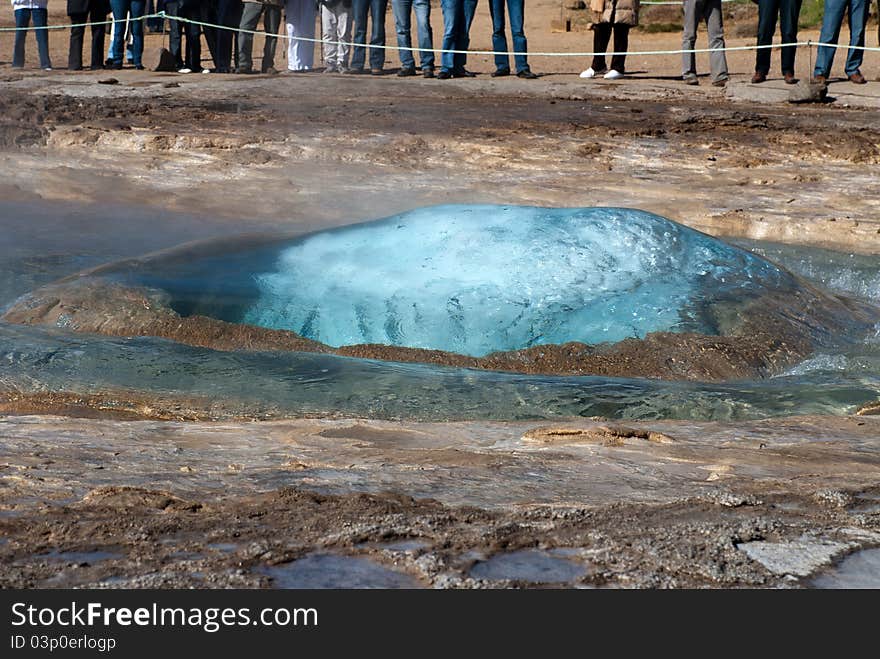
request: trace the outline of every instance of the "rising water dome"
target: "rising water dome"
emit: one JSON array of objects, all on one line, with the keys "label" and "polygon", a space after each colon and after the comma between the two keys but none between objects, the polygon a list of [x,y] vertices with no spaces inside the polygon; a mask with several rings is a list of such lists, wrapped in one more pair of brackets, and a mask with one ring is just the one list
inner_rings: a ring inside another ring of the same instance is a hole
[{"label": "rising water dome", "polygon": [[740,297],[776,287],[790,279],[774,266],[759,257],[661,217],[643,211],[614,208],[555,209],[487,206],[443,206],[416,210],[381,221],[313,234],[283,248],[269,271],[254,275],[258,295],[242,317],[244,322],[269,328],[286,329],[330,346],[372,343],[446,351],[474,356],[573,341],[594,344],[643,337],[651,331],[692,331],[711,334],[717,330],[702,312],[707,303],[735,289]]}]

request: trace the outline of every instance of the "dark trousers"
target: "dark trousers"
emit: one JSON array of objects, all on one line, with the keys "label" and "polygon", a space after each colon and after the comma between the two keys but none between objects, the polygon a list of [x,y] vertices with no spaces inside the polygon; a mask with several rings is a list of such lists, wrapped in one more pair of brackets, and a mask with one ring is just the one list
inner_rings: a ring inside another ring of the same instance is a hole
[{"label": "dark trousers", "polygon": [[607,49],[613,30],[614,38],[614,52],[624,54],[613,55],[611,59],[611,69],[625,74],[625,61],[628,48],[628,39],[629,25],[618,23],[595,23],[592,27],[594,32],[593,47],[594,56],[591,67],[594,71],[600,72],[606,70],[606,59],[604,53]]},{"label": "dark trousers", "polygon": [[240,27],[242,31],[238,33],[238,46],[237,63],[239,70],[250,71],[253,65],[252,56],[254,36],[251,32],[256,30],[260,16],[263,15],[263,25],[266,36],[264,45],[261,69],[264,73],[268,68],[274,68],[274,62],[277,40],[281,19],[281,7],[253,2],[244,2]]},{"label": "dark trousers", "polygon": [[182,16],[181,0],[166,0],[164,3],[164,10],[169,19],[169,51],[175,62],[175,69],[182,69],[184,65],[183,47],[182,46],[183,41],[182,36],[189,24],[174,20],[174,17]]},{"label": "dark trousers", "polygon": [[106,5],[102,2],[92,2],[89,12],[70,14],[71,25],[80,25],[71,28],[69,43],[68,70],[82,70],[82,54],[84,42],[85,27],[80,24],[87,22],[91,22],[91,61],[90,65],[93,70],[103,68],[106,25],[102,23],[107,20]]},{"label": "dark trousers", "polygon": [[[387,0],[352,0],[352,15],[354,22],[353,43],[358,44],[353,47],[352,51],[351,68],[357,70],[363,68],[366,54],[366,49],[364,45],[366,41],[367,21],[369,14],[372,26],[370,44],[382,46],[386,45],[385,24],[385,16],[387,9]],[[385,49],[371,48],[369,54],[370,69],[384,69],[385,55]]]},{"label": "dark trousers", "polygon": [[[802,0],[759,0],[758,5],[759,20],[758,25],[757,46],[772,44],[778,17],[782,43],[793,43],[797,41],[798,23]],[[782,47],[781,58],[781,70],[783,74],[790,73],[794,75],[796,50],[796,46]],[[771,48],[765,48],[756,50],[756,62],[755,71],[767,75],[770,70]]]},{"label": "dark trousers", "polygon": [[208,22],[234,29],[220,29],[205,27],[205,35],[217,72],[230,72],[232,68],[233,44],[235,35],[240,23],[242,11],[242,2],[238,0],[212,0],[208,5]]}]

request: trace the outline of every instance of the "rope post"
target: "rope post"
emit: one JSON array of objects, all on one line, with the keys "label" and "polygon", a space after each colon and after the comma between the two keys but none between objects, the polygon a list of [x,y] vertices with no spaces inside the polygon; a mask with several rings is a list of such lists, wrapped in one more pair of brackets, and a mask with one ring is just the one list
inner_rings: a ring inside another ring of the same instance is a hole
[{"label": "rope post", "polygon": [[809,67],[808,72],[808,80],[812,80],[813,76],[812,55],[812,43],[809,39],[807,43],[808,47],[808,63]]}]

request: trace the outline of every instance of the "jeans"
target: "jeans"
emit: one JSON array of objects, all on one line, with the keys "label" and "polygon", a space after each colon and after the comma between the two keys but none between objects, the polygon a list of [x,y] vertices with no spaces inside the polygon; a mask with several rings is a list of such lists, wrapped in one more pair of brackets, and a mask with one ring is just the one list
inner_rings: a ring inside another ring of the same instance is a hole
[{"label": "jeans", "polygon": [[[767,45],[772,44],[778,16],[782,43],[793,43],[797,41],[798,21],[802,0],[759,0],[758,7],[759,20],[758,25],[757,45]],[[783,74],[789,73],[794,75],[796,50],[796,46],[790,46],[782,49],[781,56],[781,70]],[[767,75],[770,69],[771,48],[757,49],[755,71]]]},{"label": "jeans", "polygon": [[[495,52],[507,52],[508,46],[505,31],[505,1],[508,11],[514,53],[523,53],[514,55],[514,60],[517,73],[529,70],[526,53],[527,49],[527,40],[524,33],[524,0],[490,0],[489,7],[493,25],[492,45]],[[509,60],[507,55],[497,54],[494,56],[496,70],[509,70]]]},{"label": "jeans", "polygon": [[[725,48],[721,0],[684,0],[684,19],[682,43],[682,50],[691,50],[695,48],[697,28],[701,20],[706,22],[710,49],[717,49],[710,53],[710,68],[713,81],[725,80],[729,77],[725,52],[721,49]],[[696,53],[682,53],[682,69],[683,75],[696,74]]]},{"label": "jeans", "polygon": [[[864,51],[851,46],[865,46],[865,31],[869,8],[868,0],[826,0],[820,37],[820,42],[837,44],[844,14],[848,6],[849,10],[850,47],[847,57],[844,71],[848,76],[858,72],[863,60]],[[828,77],[832,67],[836,49],[828,46],[819,46],[814,69],[814,75]]]},{"label": "jeans", "polygon": [[[430,21],[430,0],[392,0],[392,7],[395,19],[398,46],[407,49],[412,47],[411,32],[411,14],[414,9],[416,15],[418,42],[420,53],[421,69],[433,69],[435,60],[433,49],[433,33]],[[399,56],[403,68],[415,69],[415,61],[412,50],[398,50]]]},{"label": "jeans", "polygon": [[591,66],[594,71],[601,72],[606,70],[606,59],[604,54],[611,39],[613,30],[614,44],[613,48],[615,53],[624,53],[620,55],[613,55],[611,61],[611,69],[623,74],[625,70],[626,53],[628,49],[628,36],[630,25],[619,23],[597,23],[592,26],[594,33],[593,47],[594,55]]},{"label": "jeans", "polygon": [[[368,12],[371,16],[372,26],[370,45],[384,46],[386,42],[385,27],[385,15],[387,8],[387,0],[353,0],[352,5],[355,26],[353,43],[358,44],[353,47],[351,63],[351,68],[356,70],[363,69],[366,51],[365,45],[367,18]],[[370,69],[384,69],[385,53],[383,49],[371,48],[369,55]]]},{"label": "jeans", "polygon": [[[32,17],[34,27],[46,27],[48,14],[47,9],[16,9],[14,12],[16,28],[25,28],[29,26]],[[44,29],[34,30],[38,48],[41,68],[51,68],[51,63],[48,46],[48,31]],[[25,59],[25,39],[28,31],[20,30],[15,32],[13,58],[13,67],[23,67]]]},{"label": "jeans", "polygon": [[[441,0],[441,6],[444,22],[444,32],[442,44],[442,50],[457,50],[466,51],[469,46],[469,32],[474,16],[478,0]],[[464,72],[467,58],[466,53],[452,53],[444,52],[441,56],[441,70],[450,73],[459,73]]]},{"label": "jeans", "polygon": [[103,23],[106,19],[105,6],[100,2],[91,2],[89,12],[70,14],[71,25],[79,25],[79,27],[72,27],[69,41],[68,70],[80,70],[82,66],[82,55],[85,31],[83,23],[88,22],[94,23],[91,27],[91,68],[98,69],[103,67],[103,53],[106,27]]},{"label": "jeans", "polygon": [[274,60],[277,43],[277,36],[281,21],[281,6],[267,5],[257,2],[245,1],[240,26],[243,31],[238,33],[238,53],[237,66],[240,71],[251,71],[253,66],[252,56],[254,36],[251,32],[256,30],[260,16],[263,16],[264,31],[266,35],[261,65],[261,69],[264,73],[268,68],[274,68]]},{"label": "jeans", "polygon": [[181,15],[180,12],[182,3],[181,0],[166,0],[164,4],[164,11],[169,17],[169,38],[168,45],[170,53],[174,60],[176,69],[183,69],[183,61],[182,36],[186,24],[176,20],[173,18]]},{"label": "jeans", "polygon": [[110,0],[113,19],[122,22],[118,23],[111,46],[111,60],[114,65],[119,65],[123,64],[125,32],[124,23],[127,13],[131,12],[131,32],[133,40],[132,50],[133,64],[141,67],[144,44],[144,23],[141,19],[145,11],[145,0]]}]

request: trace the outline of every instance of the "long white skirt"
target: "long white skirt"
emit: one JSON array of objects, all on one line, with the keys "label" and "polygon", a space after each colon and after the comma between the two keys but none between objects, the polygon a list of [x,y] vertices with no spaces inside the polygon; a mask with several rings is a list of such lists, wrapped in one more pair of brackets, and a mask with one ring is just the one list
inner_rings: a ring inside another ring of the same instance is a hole
[{"label": "long white skirt", "polygon": [[317,12],[315,0],[286,0],[285,10],[287,34],[290,38],[288,48],[288,70],[295,71],[311,70],[314,65],[314,55],[315,43],[311,41],[300,41],[292,37],[299,37],[310,39],[315,39],[315,27]]}]

